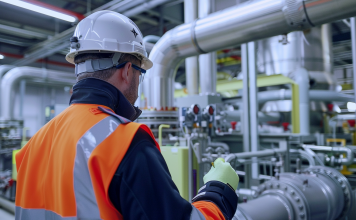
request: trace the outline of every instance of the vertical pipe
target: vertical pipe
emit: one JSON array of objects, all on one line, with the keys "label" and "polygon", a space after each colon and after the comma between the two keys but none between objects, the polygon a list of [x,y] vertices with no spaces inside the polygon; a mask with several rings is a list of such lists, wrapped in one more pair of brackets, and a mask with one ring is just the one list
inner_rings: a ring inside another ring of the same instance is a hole
[{"label": "vertical pipe", "polygon": [[309,134],[310,128],[310,118],[309,113],[310,109],[309,92],[309,75],[308,71],[304,68],[300,67],[295,70],[292,75],[293,76],[295,81],[298,85],[299,89],[299,104],[300,124],[300,133],[305,135]]},{"label": "vertical pipe", "polygon": [[188,201],[192,201],[193,195],[193,161],[192,145],[191,144],[192,139],[189,135],[187,138],[188,152]]},{"label": "vertical pipe", "polygon": [[[257,90],[257,79],[256,56],[256,46],[255,42],[249,42],[248,45],[248,64],[249,68],[248,69],[249,83],[250,113],[250,136],[251,152],[254,152],[259,150],[258,132],[258,113]],[[252,163],[251,171],[252,179],[258,179],[259,173],[258,167],[258,163],[254,162]],[[257,158],[252,158],[253,161],[257,160],[255,159]]]},{"label": "vertical pipe", "polygon": [[324,71],[328,73],[333,73],[333,64],[332,37],[332,28],[330,22],[329,24],[325,24],[321,26],[321,35],[322,49],[323,55]]},{"label": "vertical pipe", "polygon": [[22,119],[23,119],[23,113],[24,103],[24,99],[26,87],[26,79],[25,81],[24,79],[20,81],[20,107],[19,118]]},{"label": "vertical pipe", "polygon": [[[186,85],[188,92],[189,95],[192,95],[199,94],[199,90],[198,71],[198,58],[199,57],[195,56],[194,57],[190,57],[186,58],[185,62],[186,76]],[[184,0],[184,17],[185,23],[190,23],[197,19],[197,0]]]},{"label": "vertical pipe", "polygon": [[[250,120],[249,111],[249,87],[248,66],[248,55],[247,44],[242,44],[241,47],[242,64],[243,82],[243,98],[242,96],[243,102],[243,114],[244,114],[242,118],[243,128],[243,144],[244,152],[249,152],[250,150],[250,123],[249,118]],[[245,164],[245,184],[244,188],[250,188],[251,184],[250,185],[251,165],[249,164]]]},{"label": "vertical pipe", "polygon": [[356,102],[356,68],[356,18],[354,17],[352,17],[350,21],[351,27],[351,32],[352,50],[353,68],[353,86],[355,98],[355,104]]},{"label": "vertical pipe", "polygon": [[[216,82],[217,78],[216,74],[217,70],[216,61],[216,52],[210,52],[212,53],[203,54],[199,56],[199,71],[200,89],[201,89],[200,93],[205,95],[209,94],[213,94],[216,93]],[[207,16],[214,11],[215,0],[199,0],[199,5],[198,10],[199,18],[203,18]]]}]

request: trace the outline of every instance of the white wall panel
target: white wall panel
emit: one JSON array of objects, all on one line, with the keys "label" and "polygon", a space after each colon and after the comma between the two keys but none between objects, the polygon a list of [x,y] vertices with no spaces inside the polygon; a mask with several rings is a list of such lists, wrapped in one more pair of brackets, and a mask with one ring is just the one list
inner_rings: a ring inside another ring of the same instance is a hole
[{"label": "white wall panel", "polygon": [[[26,83],[26,87],[24,101],[23,117],[24,123],[24,127],[29,127],[30,129],[26,136],[32,137],[45,123],[45,107],[50,105],[59,104],[69,104],[70,96],[69,92],[64,90],[64,86],[47,86],[42,85]],[[17,87],[15,92],[14,109],[14,115],[15,119],[20,119],[20,97],[19,88]]]}]

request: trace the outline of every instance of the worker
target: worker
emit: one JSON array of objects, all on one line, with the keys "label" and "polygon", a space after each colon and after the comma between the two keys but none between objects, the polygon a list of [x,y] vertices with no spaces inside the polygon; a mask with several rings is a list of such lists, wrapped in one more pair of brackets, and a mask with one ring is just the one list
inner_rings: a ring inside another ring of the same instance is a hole
[{"label": "worker", "polygon": [[204,185],[190,203],[181,197],[170,175],[168,168],[152,133],[146,125],[134,123],[142,111],[133,106],[138,96],[138,85],[142,82],[144,74],[154,64],[148,59],[143,42],[143,36],[133,21],[121,14],[110,11],[97,11],[79,22],[71,40],[70,52],[65,58],[71,63],[75,63],[75,72],[78,82],[74,85],[69,107],[50,121],[37,132],[16,156],[18,175],[15,216],[17,220],[24,219],[38,220],[49,219],[53,220],[96,219],[114,220],[119,219],[130,220],[149,219],[153,220],[196,219],[232,219],[237,208],[238,198],[236,194],[239,178],[230,165],[222,159],[217,159],[209,172],[204,178]]}]

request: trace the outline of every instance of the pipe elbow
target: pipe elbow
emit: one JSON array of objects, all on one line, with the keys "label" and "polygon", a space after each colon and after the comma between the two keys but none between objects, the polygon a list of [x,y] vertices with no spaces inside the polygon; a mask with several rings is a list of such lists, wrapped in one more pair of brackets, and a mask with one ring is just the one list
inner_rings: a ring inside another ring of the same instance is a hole
[{"label": "pipe elbow", "polygon": [[347,158],[342,158],[341,163],[344,165],[348,166],[353,164],[354,162],[354,156],[353,152],[350,148],[346,147],[340,147],[340,150],[345,152],[347,156],[345,157]]}]

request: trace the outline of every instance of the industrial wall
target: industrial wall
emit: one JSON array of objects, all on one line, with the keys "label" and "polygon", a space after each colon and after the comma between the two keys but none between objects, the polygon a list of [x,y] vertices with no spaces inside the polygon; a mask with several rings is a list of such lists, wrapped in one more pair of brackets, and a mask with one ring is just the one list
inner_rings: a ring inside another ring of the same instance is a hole
[{"label": "industrial wall", "polygon": [[[27,83],[26,86],[24,99],[23,104],[23,113],[24,127],[28,127],[30,128],[27,133],[27,137],[31,137],[46,123],[45,110],[46,106],[57,104],[64,104],[69,105],[70,95],[71,95],[69,91],[72,88],[63,86],[49,85],[40,85],[31,83]],[[21,119],[21,113],[20,96],[19,89],[16,89],[14,104],[14,119]]]}]

